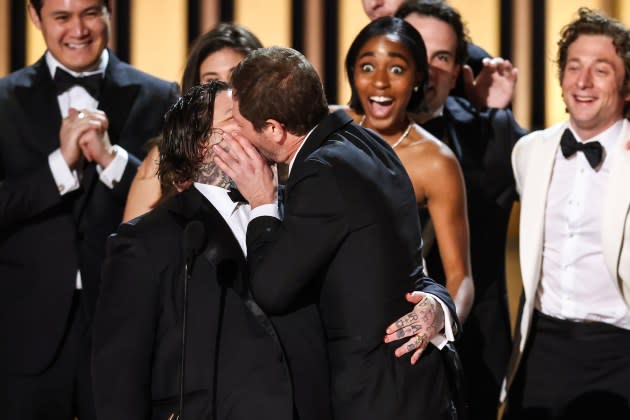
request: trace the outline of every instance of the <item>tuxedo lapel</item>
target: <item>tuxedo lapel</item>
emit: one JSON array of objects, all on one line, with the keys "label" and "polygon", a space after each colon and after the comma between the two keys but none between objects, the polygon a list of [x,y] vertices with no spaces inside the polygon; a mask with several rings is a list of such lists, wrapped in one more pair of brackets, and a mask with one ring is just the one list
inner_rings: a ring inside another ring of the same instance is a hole
[{"label": "tuxedo lapel", "polygon": [[107,116],[109,121],[109,126],[108,131],[112,144],[118,144],[120,140],[120,136],[130,114],[130,111],[140,88],[140,84],[131,83],[126,76],[125,66],[110,50],[108,65],[105,72],[101,97],[99,101],[99,109],[103,110]]},{"label": "tuxedo lapel", "polygon": [[242,266],[245,266],[245,258],[239,245],[230,228],[220,214],[196,188],[192,187],[175,197],[170,204],[170,210],[181,218],[184,225],[195,220],[200,221],[204,225],[207,241],[202,256],[211,264],[216,265],[222,261],[227,260],[232,260]]},{"label": "tuxedo lapel", "polygon": [[315,128],[308,138],[306,139],[304,144],[298,153],[294,162],[291,173],[295,173],[296,169],[300,167],[304,160],[312,153],[320,147],[332,133],[340,129],[353,121],[351,117],[342,110],[339,110],[325,117]]},{"label": "tuxedo lapel", "polygon": [[[630,140],[630,123],[624,119],[622,130],[615,149],[611,154],[612,162],[603,210],[602,225],[602,237],[603,251],[607,267],[612,277],[617,280],[624,233],[630,207],[630,189],[627,184],[630,179],[630,150],[625,146]],[[616,287],[620,286],[617,282]]]},{"label": "tuxedo lapel", "polygon": [[[126,77],[123,63],[109,50],[109,60],[103,81],[102,93],[99,102],[98,108],[106,114],[109,122],[108,133],[112,144],[119,144],[122,130],[126,123],[140,87],[138,84],[130,84]],[[81,181],[81,187],[85,192],[74,205],[74,214],[80,217],[87,202],[92,189],[98,179],[98,175],[95,163],[89,163],[85,167]]]},{"label": "tuxedo lapel", "polygon": [[546,203],[556,154],[560,141],[561,134],[567,124],[562,124],[549,133],[542,132],[543,138],[532,144],[533,148],[526,172],[527,179],[524,184],[521,196],[520,243],[520,260],[524,291],[528,302],[533,302],[540,277],[543,242]]},{"label": "tuxedo lapel", "polygon": [[53,81],[43,56],[26,72],[23,80],[15,88],[16,101],[22,106],[25,123],[21,125],[26,130],[30,130],[29,135],[25,136],[25,140],[31,148],[42,154],[47,155],[59,147],[59,134],[62,118]]}]

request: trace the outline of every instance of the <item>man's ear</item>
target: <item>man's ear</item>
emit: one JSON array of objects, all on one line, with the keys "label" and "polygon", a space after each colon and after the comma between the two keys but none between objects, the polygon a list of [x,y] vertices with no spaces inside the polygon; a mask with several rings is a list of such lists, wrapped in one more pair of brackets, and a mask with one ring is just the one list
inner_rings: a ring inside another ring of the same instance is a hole
[{"label": "man's ear", "polygon": [[278,121],[274,119],[267,119],[264,128],[263,126],[263,131],[266,137],[272,141],[277,144],[282,144],[286,136],[286,129],[284,125]]},{"label": "man's ear", "polygon": [[33,23],[37,28],[37,29],[41,30],[41,21],[39,16],[36,10],[30,2],[29,1],[28,8],[30,18]]}]

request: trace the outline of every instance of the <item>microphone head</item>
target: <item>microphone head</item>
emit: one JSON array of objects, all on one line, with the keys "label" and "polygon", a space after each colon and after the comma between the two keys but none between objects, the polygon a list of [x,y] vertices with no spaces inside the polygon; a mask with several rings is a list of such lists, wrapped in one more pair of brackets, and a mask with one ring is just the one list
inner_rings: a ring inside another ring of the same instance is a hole
[{"label": "microphone head", "polygon": [[184,229],[183,238],[183,244],[184,254],[187,259],[192,258],[199,254],[203,249],[206,243],[206,235],[205,228],[202,222],[198,220],[195,220],[188,223]]}]

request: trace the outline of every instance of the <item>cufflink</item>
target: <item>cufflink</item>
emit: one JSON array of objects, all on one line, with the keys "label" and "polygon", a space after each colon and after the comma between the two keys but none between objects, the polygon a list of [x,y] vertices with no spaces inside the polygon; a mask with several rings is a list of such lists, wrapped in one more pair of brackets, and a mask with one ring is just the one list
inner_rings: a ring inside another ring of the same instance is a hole
[{"label": "cufflink", "polygon": [[63,184],[58,184],[57,186],[60,193],[63,191],[64,191],[65,187]]}]

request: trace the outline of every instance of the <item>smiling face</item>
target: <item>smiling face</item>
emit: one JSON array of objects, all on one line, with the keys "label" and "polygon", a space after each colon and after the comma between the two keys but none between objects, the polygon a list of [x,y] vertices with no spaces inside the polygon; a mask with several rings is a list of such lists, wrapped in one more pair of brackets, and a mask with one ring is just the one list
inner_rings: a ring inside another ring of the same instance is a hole
[{"label": "smiling face", "polygon": [[385,135],[403,130],[407,123],[407,106],[412,95],[414,86],[419,85],[421,80],[412,56],[396,35],[380,35],[369,39],[359,51],[353,72],[356,91],[366,116],[365,125]]},{"label": "smiling face", "polygon": [[583,139],[587,139],[602,132],[623,117],[624,102],[630,98],[630,94],[623,94],[624,67],[622,60],[617,54],[611,38],[605,35],[581,35],[568,47],[566,64],[561,82],[563,98],[569,112],[572,125]]},{"label": "smiling face", "polygon": [[228,83],[232,73],[237,64],[244,59],[244,55],[234,49],[226,47],[207,56],[202,62],[199,69],[199,77],[200,83],[206,83],[211,80],[220,80]]},{"label": "smiling face", "polygon": [[109,39],[109,32],[110,16],[102,0],[45,0],[39,15],[29,3],[29,14],[34,24],[42,33],[47,47],[51,54],[62,64],[69,69],[78,72],[88,71],[93,69],[97,64],[103,51],[106,47]]},{"label": "smiling face", "polygon": [[429,79],[428,88],[425,95],[425,103],[427,110],[427,114],[432,115],[444,104],[451,90],[454,86],[460,70],[460,65],[455,62],[457,43],[457,37],[454,30],[448,23],[434,17],[413,13],[404,18],[421,34],[426,47],[429,66]]}]

